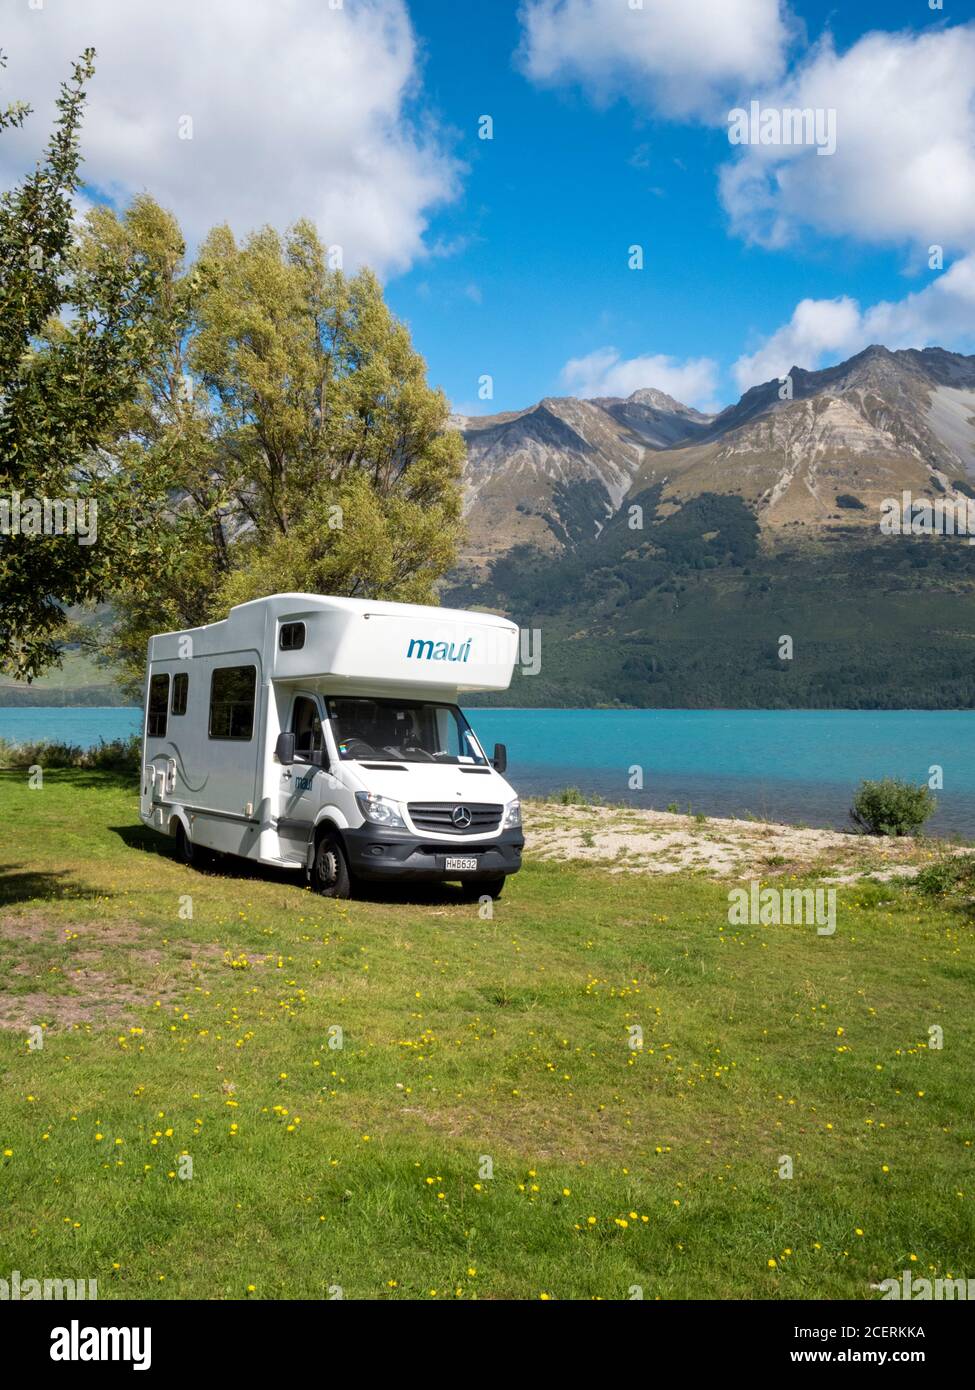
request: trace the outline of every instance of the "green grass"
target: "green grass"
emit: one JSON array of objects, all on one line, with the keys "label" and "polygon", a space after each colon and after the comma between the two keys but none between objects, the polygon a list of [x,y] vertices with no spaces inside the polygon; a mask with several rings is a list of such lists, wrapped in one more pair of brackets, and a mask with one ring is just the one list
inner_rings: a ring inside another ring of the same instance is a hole
[{"label": "green grass", "polygon": [[[872,884],[841,891],[835,937],[802,927],[730,928],[726,887],[695,876],[648,878],[529,861],[486,921],[448,890],[335,904],[279,873],[195,873],[170,859],[167,844],[140,830],[131,784],[108,773],[74,770],[46,774],[43,790],[28,790],[23,772],[0,773],[0,1018],[0,1244],[5,1276],[98,1278],[99,1297],[325,1297],[338,1285],[347,1297],[626,1298],[635,1284],[650,1298],[876,1298],[869,1286],[904,1269],[975,1277],[972,1074],[975,937],[962,913],[902,886]],[[42,1049],[28,1050],[28,1026],[46,1025]],[[943,1050],[927,1048],[930,1025],[944,1028]],[[632,1024],[644,1029],[642,1053],[627,1045]],[[778,1177],[780,1155],[792,1156],[794,1179]],[[180,1154],[191,1155],[193,1178],[179,1178]],[[329,1048],[329,1027],[343,1029],[343,1049]],[[493,1178],[478,1175],[483,1154],[493,1161]]]}]

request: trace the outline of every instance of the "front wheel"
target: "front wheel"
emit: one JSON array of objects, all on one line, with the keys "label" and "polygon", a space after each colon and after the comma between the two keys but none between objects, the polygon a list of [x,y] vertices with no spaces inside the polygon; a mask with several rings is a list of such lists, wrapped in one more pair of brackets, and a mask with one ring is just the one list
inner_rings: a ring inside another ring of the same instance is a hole
[{"label": "front wheel", "polygon": [[351,879],[345,854],[340,838],[336,833],[325,832],[317,845],[310,875],[310,881],[313,889],[324,896],[343,899],[351,897]]}]

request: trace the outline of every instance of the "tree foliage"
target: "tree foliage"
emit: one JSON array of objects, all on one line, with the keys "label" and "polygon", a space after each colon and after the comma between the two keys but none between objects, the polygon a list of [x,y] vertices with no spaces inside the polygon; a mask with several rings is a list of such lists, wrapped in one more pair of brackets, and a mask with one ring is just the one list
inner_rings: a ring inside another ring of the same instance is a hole
[{"label": "tree foliage", "polygon": [[[119,477],[111,459],[98,450],[104,432],[135,388],[151,344],[145,320],[153,295],[152,279],[143,260],[81,259],[73,230],[73,199],[79,189],[79,138],[87,82],[94,72],[94,51],[86,50],[61,88],[56,121],[45,154],[32,173],[0,197],[0,497],[83,501],[98,500],[101,523],[97,545],[81,546],[72,534],[0,534],[0,665],[28,680],[56,659],[67,605],[99,598],[110,584],[116,549],[130,550],[137,538],[130,513],[112,508]],[[16,102],[0,113],[0,130],[23,123],[30,109]]]},{"label": "tree foliage", "polygon": [[118,572],[117,623],[106,652],[137,679],[149,634],[219,619],[231,605],[275,592],[291,590],[414,601],[435,601],[437,581],[453,561],[460,522],[461,436],[447,429],[448,403],[426,383],[425,364],[388,308],[376,278],[365,269],[350,277],[330,265],[315,228],[304,220],[283,234],[266,227],[239,243],[226,226],[213,230],[188,268],[178,227],[171,216],[144,196],[122,217],[100,208],[90,216],[82,248],[85,260],[149,263],[156,277],[155,354],[134,401],[120,412],[113,439],[104,441],[132,483],[131,509],[141,515],[145,541],[136,563]]}]

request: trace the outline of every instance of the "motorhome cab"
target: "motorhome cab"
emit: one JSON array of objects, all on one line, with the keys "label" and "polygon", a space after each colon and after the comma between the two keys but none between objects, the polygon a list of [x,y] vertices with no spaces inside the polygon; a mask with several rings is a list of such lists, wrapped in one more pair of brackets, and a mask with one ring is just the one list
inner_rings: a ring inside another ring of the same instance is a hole
[{"label": "motorhome cab", "polygon": [[472,896],[500,894],[506,876],[520,868],[523,838],[519,800],[505,778],[506,756],[503,744],[488,758],[457,704],[463,692],[507,689],[517,652],[518,630],[513,623],[491,614],[302,594],[281,594],[234,607],[226,620],[196,629],[153,636],[149,643],[140,811],[144,823],[176,838],[179,855],[188,863],[217,851],[305,872],[318,892],[345,898],[356,879],[455,880]]}]

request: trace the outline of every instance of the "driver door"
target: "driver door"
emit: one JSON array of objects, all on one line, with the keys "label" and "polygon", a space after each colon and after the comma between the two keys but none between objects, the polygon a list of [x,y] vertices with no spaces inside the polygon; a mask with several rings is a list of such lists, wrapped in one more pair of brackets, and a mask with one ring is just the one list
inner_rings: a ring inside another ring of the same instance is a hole
[{"label": "driver door", "polygon": [[328,777],[322,765],[326,758],[324,751],[323,712],[318,697],[310,694],[299,694],[293,699],[288,727],[295,735],[295,762],[291,767],[280,767],[278,810],[278,834],[288,842],[287,849],[296,848],[303,853],[321,801],[323,779]]}]

